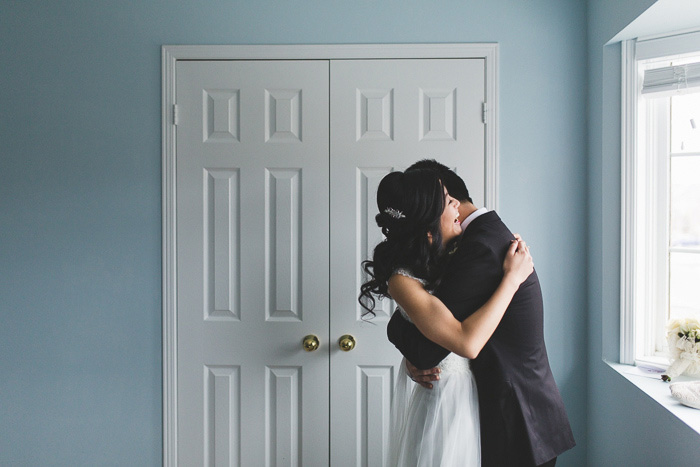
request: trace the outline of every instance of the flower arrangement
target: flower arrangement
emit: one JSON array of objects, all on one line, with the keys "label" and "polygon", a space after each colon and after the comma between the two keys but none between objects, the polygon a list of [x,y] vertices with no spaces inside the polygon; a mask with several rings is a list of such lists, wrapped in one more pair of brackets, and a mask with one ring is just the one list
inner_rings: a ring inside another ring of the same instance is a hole
[{"label": "flower arrangement", "polygon": [[664,381],[669,382],[674,378],[684,373],[689,375],[700,376],[700,321],[692,318],[687,318],[683,319],[671,319],[667,326],[667,339],[670,356],[673,359],[666,373],[661,376]]}]

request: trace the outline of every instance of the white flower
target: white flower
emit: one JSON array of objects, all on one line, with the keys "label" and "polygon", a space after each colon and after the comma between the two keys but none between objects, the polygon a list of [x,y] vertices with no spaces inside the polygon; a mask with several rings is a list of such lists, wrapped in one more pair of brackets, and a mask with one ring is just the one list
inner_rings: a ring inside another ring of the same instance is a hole
[{"label": "white flower", "polygon": [[675,333],[679,332],[682,322],[679,318],[674,318],[669,321],[666,328],[667,328],[668,333]]},{"label": "white flower", "polygon": [[684,373],[691,375],[696,375],[700,376],[700,342],[695,342],[700,340],[700,321],[694,318],[674,318],[669,321],[666,327],[667,331],[667,341],[672,362],[667,371],[667,374],[662,375],[663,381],[670,381],[671,379]]}]

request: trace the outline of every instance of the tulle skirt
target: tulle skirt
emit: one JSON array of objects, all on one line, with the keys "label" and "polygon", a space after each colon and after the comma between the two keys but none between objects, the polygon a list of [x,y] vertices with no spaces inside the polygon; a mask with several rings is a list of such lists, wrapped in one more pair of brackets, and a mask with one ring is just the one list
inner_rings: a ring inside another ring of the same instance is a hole
[{"label": "tulle skirt", "polygon": [[401,370],[398,376],[392,407],[390,466],[412,467],[461,466],[476,467],[480,466],[480,435],[478,402],[476,383],[469,367],[469,360],[450,353],[439,365],[441,369],[440,380],[433,382],[433,389],[426,389],[414,383],[409,379],[405,370],[405,359],[401,365]]}]

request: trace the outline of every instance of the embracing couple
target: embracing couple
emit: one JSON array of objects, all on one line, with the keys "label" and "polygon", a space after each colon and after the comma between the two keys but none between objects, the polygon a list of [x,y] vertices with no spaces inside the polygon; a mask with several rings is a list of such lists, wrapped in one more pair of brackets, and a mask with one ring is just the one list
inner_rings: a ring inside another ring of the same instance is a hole
[{"label": "embracing couple", "polygon": [[370,280],[362,285],[359,302],[372,315],[376,297],[390,296],[399,305],[388,325],[388,338],[404,355],[402,367],[406,375],[398,378],[392,408],[391,441],[391,466],[554,466],[557,456],[575,445],[565,409],[550,368],[544,342],[542,293],[527,244],[518,236],[511,233],[495,212],[475,207],[462,179],[447,167],[433,160],[422,160],[403,172],[392,172],[383,178],[377,191],[378,214],[375,218],[385,238],[374,250],[373,258],[362,265]]}]

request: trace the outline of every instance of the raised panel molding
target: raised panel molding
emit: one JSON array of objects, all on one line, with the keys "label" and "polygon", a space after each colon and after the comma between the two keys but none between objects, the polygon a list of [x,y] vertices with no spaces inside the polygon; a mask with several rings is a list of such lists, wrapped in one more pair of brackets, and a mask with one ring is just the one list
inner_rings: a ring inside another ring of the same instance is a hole
[{"label": "raised panel molding", "polygon": [[204,370],[204,417],[205,425],[204,430],[205,440],[203,465],[207,466],[222,465],[240,465],[240,436],[241,432],[240,419],[240,399],[241,395],[240,380],[240,366],[231,366],[205,365]]},{"label": "raised panel molding", "polygon": [[266,416],[265,465],[270,466],[286,465],[297,466],[301,465],[301,420],[300,416],[301,408],[301,367],[267,367],[265,393]]},{"label": "raised panel molding", "polygon": [[265,142],[298,142],[302,141],[302,91],[298,90],[265,90]]},{"label": "raised panel molding", "polygon": [[358,443],[357,448],[358,452],[357,459],[361,460],[361,465],[370,465],[370,459],[383,459],[382,465],[387,465],[389,457],[389,426],[393,381],[393,366],[388,366],[357,366],[358,376],[358,392],[359,398],[357,418],[356,422],[359,429]]},{"label": "raised panel molding", "polygon": [[[372,258],[374,247],[384,239],[381,232],[376,226],[375,218],[378,213],[376,202],[376,194],[379,183],[384,176],[396,169],[388,167],[380,168],[357,168],[356,196],[357,216],[356,226],[359,226],[357,243],[356,264],[360,264],[363,259]],[[379,322],[388,321],[395,306],[395,302],[388,298],[377,299],[375,310],[376,315],[373,319]],[[360,290],[360,285],[369,279],[358,267],[358,275],[356,279],[356,289]],[[357,303],[356,308],[356,319],[361,322],[364,309]]]},{"label": "raised panel molding", "polygon": [[240,133],[240,91],[236,89],[228,90],[210,90],[204,89],[203,94],[203,142],[238,142]]},{"label": "raised panel molding", "polygon": [[394,114],[394,93],[393,89],[378,90],[358,90],[356,94],[357,120],[357,140],[393,140]]},{"label": "raised panel molding", "polygon": [[[205,290],[204,297],[205,301],[204,306],[205,320],[240,320],[240,272],[239,231],[240,227],[239,182],[239,171],[228,169],[205,169],[204,174],[204,243],[205,260],[204,277]],[[208,280],[213,277],[213,281]]]},{"label": "raised panel molding", "polygon": [[267,211],[265,231],[266,286],[266,320],[271,321],[298,321],[302,320],[301,295],[301,188],[301,169],[267,169],[265,177]]},{"label": "raised panel molding", "polygon": [[456,140],[456,128],[457,124],[456,113],[456,90],[425,90],[421,89],[419,98],[420,128],[420,140]]}]

